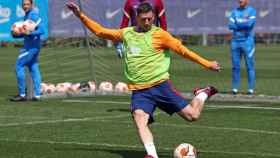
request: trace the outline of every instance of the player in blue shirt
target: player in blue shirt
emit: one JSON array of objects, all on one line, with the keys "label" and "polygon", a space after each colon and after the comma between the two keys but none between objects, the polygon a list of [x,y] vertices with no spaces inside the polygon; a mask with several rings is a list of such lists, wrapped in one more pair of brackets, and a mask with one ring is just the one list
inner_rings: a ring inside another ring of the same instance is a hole
[{"label": "player in blue shirt", "polygon": [[13,33],[14,38],[24,38],[24,45],[22,49],[21,49],[18,57],[16,63],[15,67],[17,80],[18,90],[18,95],[10,99],[12,101],[25,101],[26,99],[26,93],[25,88],[26,90],[25,79],[25,72],[24,67],[27,66],[31,75],[34,87],[34,96],[33,100],[40,100],[41,78],[39,67],[38,58],[41,46],[41,37],[44,33],[44,31],[42,21],[37,10],[33,9],[33,0],[23,0],[23,4],[22,7],[25,12],[25,15],[24,20],[31,20],[37,24],[37,25],[34,31],[30,32],[26,31],[25,32],[21,34]]},{"label": "player in blue shirt", "polygon": [[231,48],[232,70],[232,93],[237,95],[240,82],[240,61],[243,56],[246,64],[247,71],[248,83],[248,94],[252,95],[254,93],[255,81],[255,75],[254,58],[255,46],[254,37],[254,33],[253,29],[256,22],[256,11],[253,7],[248,5],[248,0],[239,0],[239,7],[233,10],[231,15],[229,18],[229,23],[228,25],[229,29],[233,31],[233,35],[231,43]]}]

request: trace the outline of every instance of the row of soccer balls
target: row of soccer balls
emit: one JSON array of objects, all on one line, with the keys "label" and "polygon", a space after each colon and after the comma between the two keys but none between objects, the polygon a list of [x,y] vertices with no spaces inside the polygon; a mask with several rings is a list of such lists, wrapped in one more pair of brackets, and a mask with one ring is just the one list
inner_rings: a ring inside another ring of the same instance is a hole
[{"label": "row of soccer balls", "polygon": [[115,86],[110,82],[108,81],[104,81],[100,83],[98,87],[97,88],[96,82],[92,81],[88,81],[87,83],[73,83],[67,82],[55,84],[49,83],[41,83],[41,92],[42,94],[61,93],[72,93],[87,92],[96,93],[94,92],[99,92],[103,94],[110,93],[127,93],[129,92],[127,84],[122,82],[118,82]]}]

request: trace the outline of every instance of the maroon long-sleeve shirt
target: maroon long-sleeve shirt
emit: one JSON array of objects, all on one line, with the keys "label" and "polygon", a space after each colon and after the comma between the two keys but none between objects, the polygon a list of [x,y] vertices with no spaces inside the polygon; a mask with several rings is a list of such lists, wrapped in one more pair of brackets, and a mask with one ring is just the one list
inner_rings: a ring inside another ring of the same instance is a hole
[{"label": "maroon long-sleeve shirt", "polygon": [[160,26],[162,29],[167,30],[167,23],[166,19],[164,6],[162,0],[127,0],[125,3],[125,4],[123,12],[124,13],[120,27],[121,28],[129,27],[128,26],[130,21],[131,26],[135,26],[136,24],[136,22],[137,8],[140,3],[147,2],[151,4],[154,9],[156,15],[155,18],[155,24],[156,26]]}]

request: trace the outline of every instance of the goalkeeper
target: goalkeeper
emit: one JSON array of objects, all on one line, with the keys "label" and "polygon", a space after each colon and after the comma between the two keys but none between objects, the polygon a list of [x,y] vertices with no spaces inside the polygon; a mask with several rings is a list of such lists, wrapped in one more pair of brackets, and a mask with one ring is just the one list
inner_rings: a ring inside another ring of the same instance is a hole
[{"label": "goalkeeper", "polygon": [[153,25],[154,19],[154,15],[152,7],[149,3],[141,3],[137,9],[137,25],[133,27],[129,27],[122,29],[111,29],[105,28],[82,13],[77,5],[70,2],[67,5],[70,10],[93,32],[99,37],[109,39],[115,41],[123,41],[124,45],[124,59],[125,63],[124,70],[125,77],[127,78],[129,88],[132,92],[131,110],[138,133],[139,136],[148,154],[155,158],[158,158],[152,135],[148,125],[154,121],[153,116],[154,110],[158,107],[170,115],[176,113],[186,120],[193,121],[198,119],[203,108],[205,100],[216,93],[218,92],[214,87],[210,86],[202,89],[198,89],[194,91],[195,95],[194,99],[189,103],[175,90],[170,81],[168,72],[170,63],[170,55],[168,49],[170,49],[186,58],[207,68],[214,71],[218,71],[220,69],[219,64],[215,61],[209,61],[201,57],[195,53],[189,50],[181,44],[178,40],[174,38],[167,32],[160,28]]},{"label": "goalkeeper", "polygon": [[24,12],[25,10],[25,15],[24,20],[30,20],[34,21],[37,25],[37,26],[33,32],[28,32],[27,30],[23,33],[18,34],[20,33],[13,32],[13,37],[18,38],[24,38],[24,45],[22,49],[21,49],[15,65],[17,81],[18,91],[18,95],[17,95],[9,100],[12,101],[26,101],[26,95],[25,88],[26,90],[25,79],[25,72],[24,67],[27,66],[31,75],[34,87],[34,96],[32,100],[37,101],[40,99],[40,93],[41,85],[40,87],[41,81],[41,77],[39,67],[38,58],[41,46],[41,41],[40,37],[44,34],[44,32],[41,19],[39,16],[38,11],[32,8],[33,2],[33,0],[23,0],[23,5],[22,5]]},{"label": "goalkeeper", "polygon": [[[146,2],[150,3],[153,8],[155,14],[155,18],[154,23],[156,26],[160,26],[162,29],[167,30],[167,23],[166,18],[164,5],[162,1],[163,0],[126,0],[124,7],[122,21],[120,27],[121,29],[129,26],[129,22],[130,22],[131,26],[135,26],[136,24],[137,6],[138,8],[139,4]],[[118,42],[116,45],[117,52],[119,57],[122,58],[123,54],[123,46],[122,42]]]}]

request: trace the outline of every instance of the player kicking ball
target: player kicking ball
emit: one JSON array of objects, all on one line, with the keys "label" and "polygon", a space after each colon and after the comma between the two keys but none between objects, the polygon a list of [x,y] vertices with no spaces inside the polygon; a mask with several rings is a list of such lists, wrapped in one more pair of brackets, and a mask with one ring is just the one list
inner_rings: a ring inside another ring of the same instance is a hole
[{"label": "player kicking ball", "polygon": [[154,143],[153,136],[149,126],[154,120],[153,114],[156,108],[157,107],[171,115],[176,113],[186,120],[193,121],[197,120],[200,116],[202,110],[206,99],[217,93],[217,89],[211,86],[201,89],[196,89],[194,92],[195,96],[189,104],[172,85],[169,79],[170,54],[169,49],[194,62],[214,71],[219,71],[221,66],[215,61],[209,61],[199,56],[182,45],[180,41],[175,38],[170,34],[162,29],[153,25],[154,19],[153,7],[148,3],[141,3],[137,9],[137,25],[133,27],[129,27],[121,29],[111,29],[105,28],[85,15],[75,3],[71,2],[66,5],[89,29],[99,37],[112,40],[116,42],[122,41],[124,45],[124,58],[125,64],[124,69],[124,73],[127,80],[129,89],[132,90],[131,103],[131,110],[138,133],[139,137],[145,148],[147,153],[146,157],[158,158]]}]

